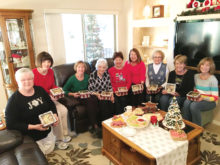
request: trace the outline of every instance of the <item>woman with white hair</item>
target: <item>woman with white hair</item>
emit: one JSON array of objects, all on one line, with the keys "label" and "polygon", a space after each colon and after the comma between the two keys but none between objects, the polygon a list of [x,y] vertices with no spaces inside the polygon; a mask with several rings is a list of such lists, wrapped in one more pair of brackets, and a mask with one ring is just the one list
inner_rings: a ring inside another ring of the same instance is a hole
[{"label": "woman with white hair", "polygon": [[114,97],[112,93],[111,101],[107,100],[102,100],[100,96],[100,94],[102,91],[113,92],[109,74],[108,74],[107,70],[108,66],[107,61],[104,59],[98,59],[96,63],[96,70],[90,74],[88,90],[93,92],[96,93],[98,104],[99,110],[101,114],[101,121],[105,120],[113,116],[114,112],[113,110],[115,109],[113,107]]},{"label": "woman with white hair", "polygon": [[16,72],[15,77],[18,85],[18,89],[9,99],[6,108],[6,120],[7,128],[17,130],[21,132],[22,134],[27,135],[33,138],[37,143],[44,154],[47,154],[53,151],[55,144],[55,138],[52,132],[50,127],[43,127],[39,119],[39,115],[49,111],[52,111],[57,121],[52,126],[57,126],[59,122],[55,105],[48,95],[44,89],[38,86],[34,86],[34,74],[30,69],[26,68],[21,68]]},{"label": "woman with white hair", "polygon": [[[145,83],[147,88],[146,93],[147,91],[147,97],[146,95],[147,101],[151,101],[157,103],[159,103],[160,98],[162,94],[161,91],[164,87],[165,88],[168,78],[169,72],[167,65],[168,64],[163,63],[164,57],[165,56],[162,50],[157,50],[152,54],[153,63],[147,65],[149,66],[146,69],[146,79]],[[149,88],[149,87],[153,85],[157,85],[158,86],[157,90],[152,92]]]}]

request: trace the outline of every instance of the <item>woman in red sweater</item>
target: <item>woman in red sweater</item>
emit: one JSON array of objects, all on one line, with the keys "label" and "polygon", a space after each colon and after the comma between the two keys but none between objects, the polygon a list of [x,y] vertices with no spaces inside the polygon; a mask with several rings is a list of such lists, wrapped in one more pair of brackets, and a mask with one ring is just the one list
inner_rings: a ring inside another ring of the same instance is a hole
[{"label": "woman in red sweater", "polygon": [[[55,86],[54,74],[52,69],[51,68],[53,64],[53,60],[50,54],[46,52],[41,52],[37,57],[37,68],[33,69],[34,77],[34,85],[39,86],[41,86],[49,95],[50,93],[50,89],[57,88],[56,84]],[[60,124],[55,128],[53,130],[57,141],[69,142],[71,139],[70,135],[69,137],[68,134],[68,126],[67,122],[68,116],[68,111],[66,107],[60,103],[54,98],[51,95],[51,98],[55,104],[57,109],[58,116],[60,120]],[[68,146],[61,143],[59,143],[58,146],[59,148],[59,144],[63,146]]]},{"label": "woman in red sweater", "polygon": [[131,85],[131,79],[130,74],[128,70],[128,68],[123,66],[123,56],[122,52],[115,52],[113,56],[114,64],[115,65],[108,70],[110,77],[111,82],[114,94],[115,100],[115,106],[116,114],[120,114],[124,112],[124,107],[127,106],[128,102],[128,95],[121,94],[118,92],[118,88],[121,87],[126,87],[128,91],[129,90]]},{"label": "woman in red sweater", "polygon": [[134,94],[130,89],[129,95],[131,100],[131,104],[134,106],[138,106],[139,105],[143,102],[145,101],[145,92],[144,87],[145,88],[144,82],[145,84],[146,74],[146,68],[144,63],[141,58],[139,51],[135,48],[134,48],[130,50],[129,55],[129,60],[125,63],[125,67],[128,67],[130,73],[131,79],[132,86],[133,85],[138,84],[142,84],[144,88],[143,88],[142,93],[138,94]]}]

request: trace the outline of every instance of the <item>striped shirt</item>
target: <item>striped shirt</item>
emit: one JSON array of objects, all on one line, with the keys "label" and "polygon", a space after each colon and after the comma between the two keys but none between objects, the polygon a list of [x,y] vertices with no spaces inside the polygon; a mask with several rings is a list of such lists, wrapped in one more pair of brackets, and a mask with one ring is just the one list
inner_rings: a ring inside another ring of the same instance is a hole
[{"label": "striped shirt", "polygon": [[204,80],[203,81],[200,77],[200,74],[196,74],[194,78],[195,82],[195,86],[196,90],[200,93],[202,98],[207,101],[217,101],[218,99],[218,81],[214,75],[211,75],[208,79]]}]

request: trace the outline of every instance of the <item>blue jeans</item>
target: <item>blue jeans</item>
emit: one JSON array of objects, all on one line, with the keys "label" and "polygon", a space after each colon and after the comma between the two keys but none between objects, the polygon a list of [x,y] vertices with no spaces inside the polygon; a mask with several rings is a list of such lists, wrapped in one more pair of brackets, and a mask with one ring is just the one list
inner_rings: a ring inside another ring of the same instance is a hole
[{"label": "blue jeans", "polygon": [[[168,111],[168,108],[173,98],[173,97],[174,96],[170,95],[166,94],[168,95],[162,95],[160,99],[160,105],[159,105],[161,110]],[[181,106],[182,107],[184,102],[186,98],[187,97],[176,96],[176,99],[178,104],[181,110]]]},{"label": "blue jeans", "polygon": [[187,120],[191,121],[196,124],[201,126],[201,112],[206,111],[208,111],[216,107],[216,103],[214,101],[212,102],[206,101],[204,100],[199,102],[187,100],[185,100],[183,107],[183,118]]}]

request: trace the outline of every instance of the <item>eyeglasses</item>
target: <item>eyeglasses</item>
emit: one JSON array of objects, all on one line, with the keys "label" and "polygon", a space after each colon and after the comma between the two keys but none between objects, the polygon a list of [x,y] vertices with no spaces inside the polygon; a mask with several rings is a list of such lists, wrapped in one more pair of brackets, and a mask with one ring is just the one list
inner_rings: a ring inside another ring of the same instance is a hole
[{"label": "eyeglasses", "polygon": [[163,58],[160,56],[154,56],[156,57],[152,57],[155,58]]}]

